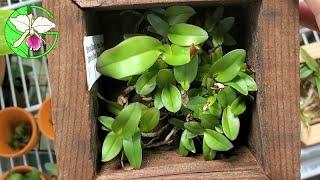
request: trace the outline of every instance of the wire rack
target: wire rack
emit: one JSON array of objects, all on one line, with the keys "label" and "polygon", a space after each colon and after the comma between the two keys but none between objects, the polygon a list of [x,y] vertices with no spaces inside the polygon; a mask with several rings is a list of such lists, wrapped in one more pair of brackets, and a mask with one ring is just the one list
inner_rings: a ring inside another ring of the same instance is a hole
[{"label": "wire rack", "polygon": [[[37,112],[45,98],[50,95],[51,91],[50,86],[48,72],[47,59],[44,57],[37,60],[31,60],[23,59],[19,57],[11,55],[9,56],[5,56],[4,59],[6,66],[6,70],[5,79],[1,88],[0,85],[0,107],[3,109],[10,106],[21,107],[36,116]],[[18,158],[0,158],[0,175],[14,167],[20,165],[27,165],[32,166],[43,172],[44,170],[44,163],[49,162],[54,163],[56,160],[52,142],[44,136],[40,136],[38,145],[30,152]],[[41,3],[41,0],[0,0],[0,9],[16,9],[23,6]],[[44,47],[41,47],[40,51],[44,52]],[[32,13],[37,16],[35,11]]]}]

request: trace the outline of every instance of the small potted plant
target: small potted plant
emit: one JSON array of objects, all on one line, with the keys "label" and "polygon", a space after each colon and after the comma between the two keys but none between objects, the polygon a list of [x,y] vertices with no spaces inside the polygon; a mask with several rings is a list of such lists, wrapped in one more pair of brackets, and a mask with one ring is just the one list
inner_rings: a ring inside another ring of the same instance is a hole
[{"label": "small potted plant", "polygon": [[51,97],[48,97],[42,104],[38,114],[38,121],[37,121],[40,132],[51,140],[54,140],[54,132],[52,118],[51,100]]},{"label": "small potted plant", "polygon": [[56,164],[52,163],[45,163],[45,168],[49,173],[49,177],[51,177],[47,179],[55,180],[57,179],[58,173]]},{"label": "small potted plant", "polygon": [[4,109],[0,111],[0,130],[1,134],[0,139],[0,156],[5,157],[17,157],[22,155],[28,152],[33,149],[38,142],[38,132],[37,125],[32,115],[28,112],[21,108],[15,107],[10,107]]},{"label": "small potted plant", "polygon": [[6,172],[1,176],[1,180],[46,180],[45,175],[38,170],[30,166],[16,166],[11,170],[7,172]]},{"label": "small potted plant", "polygon": [[108,98],[98,95],[104,102],[109,113],[99,117],[103,130],[107,132],[102,147],[102,161],[107,162],[119,155],[123,166],[127,160],[133,169],[139,169],[142,164],[142,149],[160,148],[162,146],[177,147],[182,156],[186,156],[199,153],[203,154],[205,160],[213,160],[218,152],[230,151],[234,146],[232,142],[237,139],[240,128],[240,115],[245,112],[247,102],[253,99],[253,93],[257,90],[257,86],[252,76],[252,72],[245,62],[246,50],[234,48],[236,41],[230,34],[231,29],[235,21],[234,17],[223,17],[223,8],[219,7],[203,21],[195,21],[196,25],[187,22],[196,14],[195,10],[188,6],[173,6],[165,9],[153,9],[143,13],[137,12],[141,17],[136,26],[138,31],[133,34],[124,34],[124,40],[114,47],[105,51],[101,54],[97,63],[97,70],[104,75],[126,83],[118,95]]}]

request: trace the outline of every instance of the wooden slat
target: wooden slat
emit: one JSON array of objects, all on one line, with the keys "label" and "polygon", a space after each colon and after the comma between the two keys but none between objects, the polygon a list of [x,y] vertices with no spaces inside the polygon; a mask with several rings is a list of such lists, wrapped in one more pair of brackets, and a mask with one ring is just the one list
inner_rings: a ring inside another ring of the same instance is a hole
[{"label": "wooden slat", "polygon": [[165,5],[173,4],[177,4],[181,3],[186,4],[184,3],[191,4],[196,4],[198,5],[211,3],[209,4],[233,4],[246,3],[254,1],[255,0],[72,0],[76,3],[81,7],[86,8],[92,8],[96,7],[103,8],[120,8],[132,7],[145,7],[149,5],[153,5],[167,4]]},{"label": "wooden slat", "polygon": [[184,178],[191,179],[212,179],[213,177],[219,179],[241,178],[248,179],[267,179],[261,168],[253,156],[247,148],[242,147],[229,154],[229,157],[225,157],[221,160],[205,161],[203,160],[202,156],[190,157],[181,157],[177,151],[147,151],[144,153],[142,169],[138,170],[122,170],[118,159],[104,165],[97,177],[97,180],[118,179],[126,179],[130,177],[130,179],[143,179],[154,178],[180,179]]},{"label": "wooden slat", "polygon": [[[93,112],[96,106],[91,95],[87,90],[85,64],[83,48],[83,38],[86,32],[85,26],[86,26],[84,14],[80,8],[70,0],[43,0],[43,6],[53,12],[55,16],[54,22],[57,26],[56,30],[59,32],[59,40],[55,49],[48,56],[50,78],[52,93],[53,121],[56,136],[55,143],[59,175],[58,179],[65,180],[89,180],[95,177],[98,151],[96,145],[97,139],[94,113]],[[94,90],[91,92],[94,94]]]},{"label": "wooden slat", "polygon": [[[256,104],[254,110],[251,131],[249,137],[250,148],[264,168],[267,175],[273,179],[300,179],[300,133],[299,98],[300,94],[299,89],[300,78],[299,77],[299,35],[298,33],[299,23],[297,7],[297,1],[263,0],[255,11],[249,12],[249,16],[252,20],[248,23],[250,28],[249,35],[249,57],[250,63],[256,71],[256,79],[259,89],[256,96]],[[255,17],[257,18],[256,27],[255,26]]]}]

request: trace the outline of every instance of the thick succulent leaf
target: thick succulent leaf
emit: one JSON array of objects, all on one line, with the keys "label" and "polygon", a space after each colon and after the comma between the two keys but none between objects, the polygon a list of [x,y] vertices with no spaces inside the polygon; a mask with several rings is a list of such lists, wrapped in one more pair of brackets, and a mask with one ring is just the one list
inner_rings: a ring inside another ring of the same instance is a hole
[{"label": "thick succulent leaf", "polygon": [[112,160],[113,158],[117,156],[122,148],[122,138],[118,135],[113,132],[110,132],[105,139],[103,143],[102,150],[102,161],[104,162]]},{"label": "thick succulent leaf", "polygon": [[173,118],[172,117],[169,121],[169,123],[178,128],[184,129],[184,121],[183,121],[179,119]]},{"label": "thick succulent leaf", "polygon": [[217,151],[227,151],[233,148],[233,146],[231,142],[223,135],[213,130],[207,129],[206,129],[204,133],[204,140],[206,144],[210,147],[210,149]]},{"label": "thick succulent leaf", "polygon": [[320,70],[320,66],[316,61],[316,60],[309,55],[303,48],[300,48],[300,54],[302,58],[306,63],[309,68],[315,72],[319,72]]},{"label": "thick succulent leaf", "polygon": [[189,151],[183,144],[181,139],[180,138],[179,149],[180,155],[185,156],[187,156],[189,152]]},{"label": "thick succulent leaf", "polygon": [[231,109],[233,114],[238,115],[242,114],[246,109],[246,105],[245,98],[242,96],[239,97],[233,101],[233,103],[231,105]]},{"label": "thick succulent leaf", "polygon": [[184,125],[185,129],[186,129],[190,132],[196,135],[203,135],[204,131],[204,129],[202,128],[200,123],[195,121],[188,121],[190,122],[185,122]]},{"label": "thick succulent leaf", "polygon": [[196,13],[193,8],[192,8],[188,6],[172,6],[168,8],[167,8],[165,12],[165,16],[166,16],[170,25],[173,25],[181,23],[186,23],[191,16],[192,16]]},{"label": "thick succulent leaf", "polygon": [[301,67],[300,68],[300,78],[303,79],[304,79],[310,76],[313,72],[308,66],[304,65]]},{"label": "thick succulent leaf", "polygon": [[252,77],[245,73],[241,72],[240,71],[239,76],[243,79],[244,79],[247,85],[248,91],[257,91],[258,87],[257,89],[257,85],[255,81]]},{"label": "thick succulent leaf", "polygon": [[131,166],[136,169],[140,169],[140,168],[142,161],[142,155],[141,138],[140,133],[138,130],[134,135],[133,137],[129,137],[123,140],[123,148],[126,156]]},{"label": "thick succulent leaf", "polygon": [[231,106],[228,106],[225,110],[224,108],[222,119],[222,126],[224,134],[231,140],[235,140],[237,137],[239,133],[240,127],[240,123],[239,118],[234,115],[234,113],[232,113]]},{"label": "thick succulent leaf", "polygon": [[195,97],[190,97],[187,105],[187,108],[193,111],[195,111],[202,110],[207,101],[207,99],[203,97],[199,96],[193,96]]},{"label": "thick succulent leaf", "polygon": [[222,91],[221,89],[218,93],[217,99],[222,108],[228,107],[227,106],[232,104],[233,101],[237,98],[237,94],[236,93],[233,89],[233,88],[226,86],[228,87],[225,87]]},{"label": "thick succulent leaf", "polygon": [[140,124],[140,128],[142,132],[149,132],[151,131],[158,125],[160,117],[160,112],[157,108],[153,107],[155,108],[146,109],[148,110],[143,111],[141,118]]},{"label": "thick succulent leaf", "polygon": [[162,104],[161,93],[160,91],[156,93],[154,99],[154,107],[155,107],[160,110],[163,106],[164,108],[163,102]]},{"label": "thick succulent leaf", "polygon": [[115,102],[111,101],[110,101],[106,99],[99,93],[98,92],[97,97],[100,99],[105,102],[107,111],[115,115],[118,115],[123,108],[123,107]]},{"label": "thick succulent leaf", "polygon": [[216,151],[215,151],[211,149],[210,148],[205,142],[204,138],[203,140],[202,147],[204,159],[207,161],[212,160],[214,159],[216,155]]},{"label": "thick succulent leaf", "polygon": [[183,146],[188,150],[194,153],[196,152],[196,151],[193,140],[191,139],[193,138],[188,138],[191,136],[187,134],[191,134],[190,133],[188,130],[184,130],[181,136],[181,141]]},{"label": "thick succulent leaf", "polygon": [[141,95],[146,95],[152,92],[155,88],[157,83],[156,82],[157,74],[152,72],[148,72],[143,74],[138,78],[138,79],[135,85],[136,92]]},{"label": "thick succulent leaf", "polygon": [[114,123],[113,121],[112,129],[115,133],[123,137],[128,137],[133,136],[139,124],[141,116],[141,107],[140,103],[133,103],[124,108],[115,119]]},{"label": "thick succulent leaf", "polygon": [[227,17],[225,18],[220,21],[218,27],[220,32],[221,31],[223,33],[225,33],[229,31],[230,31],[230,30],[232,27],[234,23],[235,19],[234,17]]},{"label": "thick succulent leaf", "polygon": [[211,114],[206,113],[202,113],[199,118],[201,121],[201,126],[206,129],[214,129],[214,127],[218,125],[220,120],[218,119],[219,118]]},{"label": "thick succulent leaf", "polygon": [[224,35],[218,31],[213,31],[212,36],[212,42],[215,48],[216,47],[221,46],[224,42]]},{"label": "thick succulent leaf", "polygon": [[226,83],[226,85],[230,86],[236,90],[240,93],[246,96],[248,95],[248,89],[247,84],[245,80],[246,79],[244,79],[239,76],[238,76],[231,81]]},{"label": "thick succulent leaf", "polygon": [[188,24],[185,24],[181,23],[183,24],[178,24],[173,26],[169,29],[168,36],[169,40],[174,44],[182,46],[191,46],[192,44],[196,45],[200,44],[204,42],[208,39],[208,35],[206,31],[201,28],[200,27]]},{"label": "thick succulent leaf", "polygon": [[185,64],[186,65],[178,66],[174,67],[174,76],[177,82],[178,82],[182,85],[183,89],[187,91],[189,88],[189,87],[187,88],[183,85],[188,84],[189,84],[194,81],[197,75],[198,67],[199,60],[197,55],[195,55],[189,63]]},{"label": "thick succulent leaf", "polygon": [[150,23],[153,28],[157,33],[158,34],[162,36],[166,36],[168,32],[169,26],[167,22],[162,19],[158,16],[154,14],[148,14],[147,17],[148,22]]},{"label": "thick succulent leaf", "polygon": [[137,36],[125,40],[113,48],[105,51],[101,54],[97,62],[97,71],[104,75],[109,76],[116,79],[122,79],[130,76],[135,75],[142,73],[152,66],[156,61],[161,53],[158,49],[161,45],[160,41],[152,37],[146,36]]},{"label": "thick succulent leaf", "polygon": [[114,121],[114,118],[106,116],[101,116],[100,115],[99,120],[102,124],[103,126],[110,130],[112,129],[112,125]]},{"label": "thick succulent leaf", "polygon": [[169,85],[164,88],[163,88],[161,96],[162,102],[164,106],[168,111],[172,112],[176,112],[180,110],[182,103],[181,94],[177,87],[173,85]]},{"label": "thick succulent leaf", "polygon": [[241,66],[243,63],[246,55],[246,51],[242,49],[238,49],[231,51],[225,55],[212,66],[210,70],[215,76],[215,79],[220,82],[226,82],[230,81],[237,76],[240,71],[241,67]]},{"label": "thick succulent leaf", "polygon": [[166,63],[173,66],[178,66],[186,64],[190,62],[190,48],[188,47],[183,47],[173,44],[171,46],[167,45],[165,45],[163,49],[165,50],[164,55],[163,53],[163,58]]},{"label": "thick succulent leaf", "polygon": [[165,87],[171,84],[175,84],[176,81],[175,80],[173,73],[171,69],[162,69],[158,72],[156,80],[157,85],[161,88]]}]

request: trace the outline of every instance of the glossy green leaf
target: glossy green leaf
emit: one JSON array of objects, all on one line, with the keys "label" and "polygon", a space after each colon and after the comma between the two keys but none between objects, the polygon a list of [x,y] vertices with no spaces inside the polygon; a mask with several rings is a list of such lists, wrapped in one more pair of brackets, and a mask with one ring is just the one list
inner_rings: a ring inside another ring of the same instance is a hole
[{"label": "glossy green leaf", "polygon": [[205,88],[201,87],[197,88],[194,88],[189,90],[188,92],[188,96],[191,97],[198,96],[202,96],[206,94],[207,92]]},{"label": "glossy green leaf", "polygon": [[231,142],[223,135],[213,130],[207,129],[206,129],[204,133],[204,140],[206,144],[210,147],[210,149],[217,151],[227,151],[233,148],[233,146]]},{"label": "glossy green leaf", "polygon": [[[187,91],[188,90],[190,86],[190,83],[194,81],[197,75],[198,67],[198,63],[199,63],[197,54],[195,55],[190,62],[184,65],[174,67],[174,76],[177,82],[179,82],[183,88],[183,89]],[[186,87],[186,84],[189,84],[189,86]]]},{"label": "glossy green leaf", "polygon": [[212,129],[217,125],[219,124],[219,121],[217,117],[211,114],[205,113],[201,113],[203,114],[200,114],[199,118],[201,121],[201,126],[206,129]]},{"label": "glossy green leaf", "polygon": [[161,45],[160,41],[152,37],[146,36],[137,36],[125,40],[113,48],[105,51],[101,54],[97,62],[97,71],[104,75],[109,76],[116,79],[120,79],[135,75],[142,73],[152,66],[156,61],[161,53],[158,49]]},{"label": "glossy green leaf", "polygon": [[148,14],[147,17],[148,22],[150,23],[153,28],[157,33],[158,34],[162,36],[166,36],[168,32],[169,26],[169,24],[158,16],[154,14]]},{"label": "glossy green leaf", "polygon": [[187,138],[191,136],[187,134],[190,134],[190,132],[186,130],[184,130],[181,136],[181,140],[179,141],[181,141],[183,146],[188,150],[194,153],[196,152],[196,151],[193,140],[191,139],[193,138]]},{"label": "glossy green leaf", "polygon": [[169,85],[164,88],[163,88],[161,96],[162,102],[164,106],[168,111],[172,112],[176,112],[180,110],[182,103],[181,94],[177,87],[173,85]]},{"label": "glossy green leaf", "polygon": [[142,132],[149,132],[151,131],[158,125],[160,117],[160,111],[156,108],[152,108],[148,109],[143,112],[141,117],[140,128]]},{"label": "glossy green leaf", "polygon": [[215,48],[216,47],[221,46],[224,42],[224,35],[218,31],[214,31],[212,34],[212,42]]},{"label": "glossy green leaf", "polygon": [[237,137],[239,133],[240,127],[240,122],[238,117],[237,117],[232,113],[231,106],[229,106],[225,109],[224,109],[222,117],[222,126],[224,134],[231,140],[235,140]]},{"label": "glossy green leaf", "polygon": [[190,122],[185,122],[184,125],[185,129],[186,129],[190,132],[196,135],[202,135],[204,131],[204,129],[202,128],[200,123],[195,121],[188,121]]},{"label": "glossy green leaf", "polygon": [[316,62],[316,60],[309,55],[303,48],[300,48],[300,54],[302,58],[306,63],[309,68],[315,72],[319,72],[320,65]]},{"label": "glossy green leaf", "polygon": [[220,82],[227,82],[231,80],[237,76],[240,71],[242,65],[245,59],[246,53],[246,51],[242,49],[237,49],[232,51],[231,51],[225,55],[212,66],[210,71],[215,75],[215,79]]},{"label": "glossy green leaf", "polygon": [[140,103],[132,103],[123,109],[115,119],[112,126],[112,130],[117,134],[123,137],[128,137],[133,136],[135,132],[137,127],[138,127],[141,116],[141,107]]},{"label": "glossy green leaf", "polygon": [[304,65],[301,67],[300,68],[300,78],[303,79],[304,79],[310,76],[313,72],[308,66]]},{"label": "glossy green leaf", "polygon": [[123,146],[124,152],[130,164],[133,168],[138,169],[141,167],[142,159],[142,155],[141,138],[140,133],[138,130],[134,135],[133,137],[129,137],[123,140]]},{"label": "glossy green leaf", "polygon": [[176,81],[175,80],[172,70],[168,69],[162,69],[158,72],[156,80],[157,85],[161,88],[165,87],[171,84],[175,84]]},{"label": "glossy green leaf", "polygon": [[243,96],[241,96],[239,97],[233,101],[233,103],[231,105],[231,109],[233,114],[238,115],[243,114],[241,113],[245,112],[246,108],[246,104],[245,99]]},{"label": "glossy green leaf", "polygon": [[145,34],[124,34],[123,37],[124,40],[137,36],[142,36]]},{"label": "glossy green leaf", "polygon": [[215,126],[215,128],[214,128],[218,133],[223,134],[224,133],[223,130],[222,125],[218,124],[220,125]]},{"label": "glossy green leaf", "polygon": [[212,160],[214,159],[216,155],[216,151],[215,151],[211,149],[210,148],[205,142],[205,141],[203,138],[202,148],[204,159],[207,161]]},{"label": "glossy green leaf", "polygon": [[97,95],[97,97],[102,100],[106,103],[106,105],[107,111],[114,114],[114,115],[118,115],[123,108],[123,107],[115,102],[110,101],[105,99],[99,92]]},{"label": "glossy green leaf", "polygon": [[193,111],[202,110],[207,101],[207,99],[200,96],[196,96],[194,97],[190,97],[187,105],[187,108]]},{"label": "glossy green leaf", "polygon": [[0,10],[0,56],[11,54],[13,53],[11,49],[9,48],[5,39],[4,32],[5,26],[8,19],[13,12],[12,10]]},{"label": "glossy green leaf", "polygon": [[170,25],[173,25],[181,23],[186,23],[191,16],[192,16],[196,13],[193,8],[192,8],[188,6],[172,6],[168,8],[167,8],[165,12],[165,16],[166,16]]},{"label": "glossy green leaf", "polygon": [[216,102],[212,104],[209,108],[210,115],[211,114],[214,116],[220,116],[222,112],[222,109],[220,104],[216,101]]},{"label": "glossy green leaf", "polygon": [[113,158],[117,156],[122,148],[122,138],[118,135],[113,132],[110,132],[105,139],[103,143],[102,150],[102,161],[105,162],[112,160]]},{"label": "glossy green leaf", "polygon": [[230,31],[230,30],[232,27],[234,23],[235,19],[234,17],[228,17],[226,18],[225,18],[220,21],[218,27],[220,32],[221,31],[223,33],[225,33],[229,31]]},{"label": "glossy green leaf", "polygon": [[165,51],[163,54],[163,60],[168,64],[174,66],[178,66],[186,64],[190,62],[190,47],[183,47],[173,44],[171,46],[167,45],[164,46]]},{"label": "glossy green leaf", "polygon": [[154,107],[155,107],[160,110],[163,106],[164,108],[164,106],[162,102],[161,96],[161,92],[157,92],[155,95],[154,100]]},{"label": "glossy green leaf", "polygon": [[237,43],[235,39],[229,34],[225,34],[224,37],[223,45],[230,46],[236,45]]},{"label": "glossy green leaf", "polygon": [[208,35],[206,31],[201,28],[200,27],[188,24],[178,24],[173,26],[169,29],[168,36],[169,40],[174,44],[182,46],[189,46],[193,44],[196,45],[200,44],[204,42],[208,39]]},{"label": "glossy green leaf", "polygon": [[172,117],[169,121],[169,123],[178,128],[184,129],[184,121],[183,121],[179,119],[173,118]]},{"label": "glossy green leaf", "polygon": [[187,156],[189,152],[189,150],[185,147],[184,146],[181,139],[180,138],[179,149],[179,153],[183,156]]},{"label": "glossy green leaf", "polygon": [[145,73],[139,77],[135,85],[136,92],[141,95],[146,95],[152,92],[155,88],[157,83],[156,82],[157,74],[156,74],[152,72],[149,72]]},{"label": "glossy green leaf", "polygon": [[226,83],[226,85],[230,86],[242,94],[246,96],[248,95],[248,89],[247,84],[245,80],[246,79],[244,79],[239,76],[238,76],[231,81]]},{"label": "glossy green leaf", "polygon": [[314,76],[314,77],[316,84],[318,94],[320,97],[320,76]]},{"label": "glossy green leaf", "polygon": [[102,123],[102,125],[110,130],[112,129],[112,125],[114,121],[114,118],[106,116],[100,116],[99,119],[100,123]]},{"label": "glossy green leaf", "polygon": [[227,106],[232,104],[233,101],[237,98],[237,94],[236,93],[233,89],[233,88],[226,86],[228,87],[225,87],[222,91],[221,89],[218,93],[217,99],[222,108],[228,107]]},{"label": "glossy green leaf", "polygon": [[255,81],[252,77],[245,73],[241,72],[240,71],[239,76],[243,79],[244,79],[247,85],[248,92],[249,91],[257,91],[258,87],[257,89],[257,85]]}]

